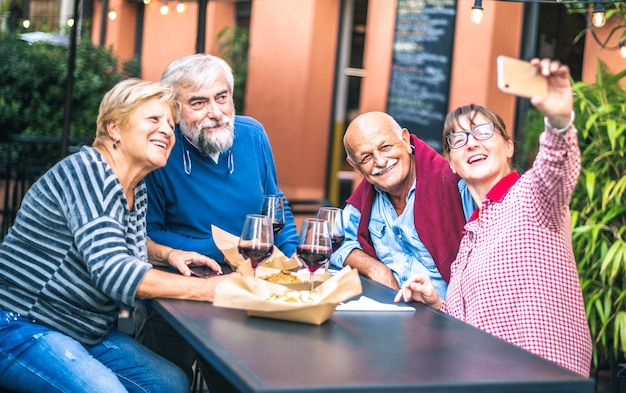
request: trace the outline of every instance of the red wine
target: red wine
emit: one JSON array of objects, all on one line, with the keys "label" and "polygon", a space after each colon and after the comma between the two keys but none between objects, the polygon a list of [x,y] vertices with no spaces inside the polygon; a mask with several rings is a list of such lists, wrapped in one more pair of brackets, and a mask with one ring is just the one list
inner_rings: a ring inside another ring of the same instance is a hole
[{"label": "red wine", "polygon": [[272,223],[274,235],[275,236],[284,228],[285,224],[284,222],[274,221]]},{"label": "red wine", "polygon": [[307,245],[299,245],[297,248],[297,254],[300,259],[304,261],[308,268],[310,272],[316,271],[319,267],[323,266],[330,256],[330,248],[328,247]]},{"label": "red wine", "polygon": [[239,245],[238,249],[240,254],[245,258],[251,260],[252,267],[255,268],[261,262],[272,254],[273,250],[273,245],[266,243],[261,244],[249,244]]},{"label": "red wine", "polygon": [[331,240],[332,242],[332,251],[335,252],[342,244],[344,242],[345,236],[341,235],[333,235]]}]

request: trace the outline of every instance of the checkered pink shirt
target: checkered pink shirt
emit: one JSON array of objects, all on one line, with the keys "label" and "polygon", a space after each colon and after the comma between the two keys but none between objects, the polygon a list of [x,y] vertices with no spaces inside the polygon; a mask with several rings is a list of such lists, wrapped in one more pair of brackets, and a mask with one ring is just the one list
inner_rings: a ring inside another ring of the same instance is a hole
[{"label": "checkered pink shirt", "polygon": [[452,265],[452,274],[443,311],[470,324],[576,372],[588,376],[591,364],[592,345],[576,265],[571,246],[571,224],[568,203],[580,171],[580,152],[578,147],[576,130],[572,127],[565,135],[558,135],[547,130],[540,136],[540,149],[532,168],[521,177],[515,172],[505,177],[488,193],[478,218],[477,211],[465,226],[465,232],[456,259]]}]

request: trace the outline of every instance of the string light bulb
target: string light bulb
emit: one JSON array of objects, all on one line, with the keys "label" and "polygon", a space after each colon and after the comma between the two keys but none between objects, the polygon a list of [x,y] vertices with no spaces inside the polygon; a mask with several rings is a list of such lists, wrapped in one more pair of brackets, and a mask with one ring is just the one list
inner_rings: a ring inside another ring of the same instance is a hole
[{"label": "string light bulb", "polygon": [[166,3],[162,5],[161,4],[160,11],[161,15],[167,15],[169,12],[169,8],[167,4]]},{"label": "string light bulb", "polygon": [[470,14],[470,20],[474,23],[479,25],[482,21],[483,17],[483,13],[482,0],[475,0],[472,8]]},{"label": "string light bulb", "polygon": [[70,18],[68,19],[67,19],[66,23],[68,27],[73,27],[74,23],[74,18]]},{"label": "string light bulb", "polygon": [[176,6],[176,11],[179,13],[184,13],[186,7],[184,3],[185,2],[179,1]]},{"label": "string light bulb", "polygon": [[620,41],[619,44],[620,55],[624,58],[626,58],[626,46],[625,41]]},{"label": "string light bulb", "polygon": [[112,21],[117,19],[117,14],[115,10],[110,10],[108,13],[108,19]]},{"label": "string light bulb", "polygon": [[22,23],[23,27],[26,29],[28,29],[30,27],[30,23],[31,23],[29,19],[24,19]]},{"label": "string light bulb", "polygon": [[603,27],[605,25],[606,21],[606,20],[602,4],[601,2],[594,2],[593,8],[592,19],[592,23],[594,27],[599,28]]},{"label": "string light bulb", "polygon": [[150,0],[143,0],[143,4],[146,5],[150,4]]}]

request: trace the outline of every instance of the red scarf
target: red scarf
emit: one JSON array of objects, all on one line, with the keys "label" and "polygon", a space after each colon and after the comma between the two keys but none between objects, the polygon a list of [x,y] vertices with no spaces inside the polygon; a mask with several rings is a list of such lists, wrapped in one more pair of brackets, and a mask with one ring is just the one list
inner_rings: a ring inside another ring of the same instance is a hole
[{"label": "red scarf", "polygon": [[[419,237],[432,257],[443,279],[448,283],[450,278],[450,266],[457,254],[465,221],[458,185],[459,177],[452,172],[447,161],[435,150],[412,134],[410,139],[414,149],[416,179],[414,203],[414,224]],[[359,242],[364,252],[378,260],[368,228],[373,201],[376,195],[376,189],[369,183],[364,178],[355,191],[346,201],[362,212],[357,232]]]}]

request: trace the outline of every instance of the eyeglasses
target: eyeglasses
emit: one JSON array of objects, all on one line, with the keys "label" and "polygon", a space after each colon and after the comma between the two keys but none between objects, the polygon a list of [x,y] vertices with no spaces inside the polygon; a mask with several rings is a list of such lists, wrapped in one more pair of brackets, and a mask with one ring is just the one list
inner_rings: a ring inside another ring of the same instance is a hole
[{"label": "eyeglasses", "polygon": [[483,124],[479,124],[477,125],[469,131],[461,131],[452,133],[446,136],[446,142],[450,149],[458,149],[463,147],[467,144],[470,134],[477,140],[486,140],[491,138],[494,134],[495,127],[493,123],[485,123]]}]

